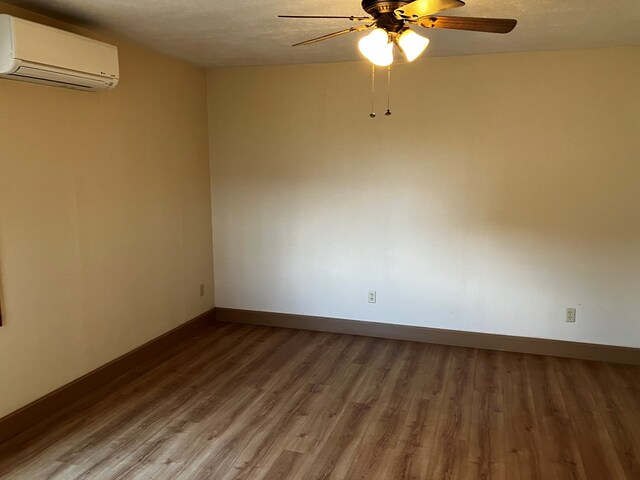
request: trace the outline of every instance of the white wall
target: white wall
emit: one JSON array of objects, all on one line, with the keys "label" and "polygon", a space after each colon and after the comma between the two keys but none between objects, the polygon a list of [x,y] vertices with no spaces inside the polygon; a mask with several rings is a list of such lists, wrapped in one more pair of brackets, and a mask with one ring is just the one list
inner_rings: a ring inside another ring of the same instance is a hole
[{"label": "white wall", "polygon": [[[212,260],[212,247],[205,70],[125,44],[120,44],[121,82],[114,92],[88,93],[0,79],[0,269],[5,326],[0,327],[0,413],[1,417],[214,307]],[[0,11],[48,22],[48,20],[0,3]],[[206,296],[200,297],[200,284],[205,284]]]},{"label": "white wall", "polygon": [[[314,315],[474,331],[640,347],[640,48],[610,49],[437,58],[394,69],[391,118],[384,118],[383,71],[378,77],[377,119],[368,118],[369,66],[360,63],[209,70],[209,101],[215,240],[216,306]],[[577,307],[577,324],[564,323],[565,307]],[[378,304],[367,304],[367,290],[378,290]]]}]

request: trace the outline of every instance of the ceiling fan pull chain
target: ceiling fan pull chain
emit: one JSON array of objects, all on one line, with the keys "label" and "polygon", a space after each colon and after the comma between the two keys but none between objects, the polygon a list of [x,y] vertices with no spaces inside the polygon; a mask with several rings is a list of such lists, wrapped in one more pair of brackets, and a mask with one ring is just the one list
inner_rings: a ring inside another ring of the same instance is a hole
[{"label": "ceiling fan pull chain", "polygon": [[390,110],[390,96],[391,76],[391,65],[388,66],[387,79],[387,110],[385,114],[385,116],[389,116],[393,114]]},{"label": "ceiling fan pull chain", "polygon": [[376,65],[372,64],[372,73],[371,94],[371,112],[369,116],[372,118],[376,117],[374,110],[375,86],[375,66]]}]

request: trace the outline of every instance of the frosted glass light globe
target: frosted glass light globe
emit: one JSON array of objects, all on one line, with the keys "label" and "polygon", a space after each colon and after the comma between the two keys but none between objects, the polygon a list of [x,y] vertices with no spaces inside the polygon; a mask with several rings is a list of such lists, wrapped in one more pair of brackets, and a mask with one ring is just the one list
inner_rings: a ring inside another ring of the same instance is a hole
[{"label": "frosted glass light globe", "polygon": [[380,66],[390,66],[393,62],[393,44],[389,40],[389,35],[386,30],[379,28],[375,28],[372,32],[361,39],[358,45],[360,52],[370,61],[374,64]]},{"label": "frosted glass light globe", "polygon": [[429,39],[418,34],[410,29],[405,29],[400,35],[397,40],[398,45],[410,63],[421,55],[427,47],[429,43]]}]

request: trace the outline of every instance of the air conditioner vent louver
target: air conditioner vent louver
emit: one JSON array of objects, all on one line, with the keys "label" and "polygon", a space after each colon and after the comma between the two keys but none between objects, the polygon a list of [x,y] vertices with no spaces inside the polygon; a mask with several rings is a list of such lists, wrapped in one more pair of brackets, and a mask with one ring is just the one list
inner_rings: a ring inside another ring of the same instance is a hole
[{"label": "air conditioner vent louver", "polygon": [[[21,77],[27,80],[37,81],[39,83],[53,84],[73,88],[77,88],[85,90],[96,90],[88,85],[80,83],[75,83],[74,78],[79,82],[83,81],[82,77],[75,77],[73,75],[59,74],[52,74],[52,72],[42,69],[21,66],[11,76]],[[46,79],[43,78],[43,74],[47,75]]]}]

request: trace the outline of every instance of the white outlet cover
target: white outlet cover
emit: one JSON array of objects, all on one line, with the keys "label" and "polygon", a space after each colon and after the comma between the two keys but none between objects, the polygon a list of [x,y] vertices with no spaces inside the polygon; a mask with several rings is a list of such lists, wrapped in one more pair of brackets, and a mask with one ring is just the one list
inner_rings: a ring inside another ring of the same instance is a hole
[{"label": "white outlet cover", "polygon": [[371,303],[376,303],[377,299],[377,294],[375,290],[370,290],[368,294],[368,302]]},{"label": "white outlet cover", "polygon": [[575,323],[576,321],[576,309],[574,308],[567,308],[566,313],[566,322],[571,323]]}]

